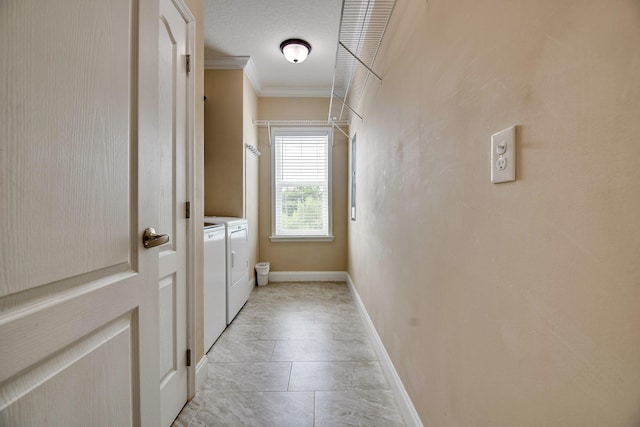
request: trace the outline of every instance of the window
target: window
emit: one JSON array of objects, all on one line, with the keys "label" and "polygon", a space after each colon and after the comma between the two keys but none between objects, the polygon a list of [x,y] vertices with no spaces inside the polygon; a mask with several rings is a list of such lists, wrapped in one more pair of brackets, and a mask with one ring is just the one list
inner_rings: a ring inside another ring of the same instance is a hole
[{"label": "window", "polygon": [[308,240],[333,240],[332,232],[331,203],[331,128],[326,128],[272,129],[272,241]]}]

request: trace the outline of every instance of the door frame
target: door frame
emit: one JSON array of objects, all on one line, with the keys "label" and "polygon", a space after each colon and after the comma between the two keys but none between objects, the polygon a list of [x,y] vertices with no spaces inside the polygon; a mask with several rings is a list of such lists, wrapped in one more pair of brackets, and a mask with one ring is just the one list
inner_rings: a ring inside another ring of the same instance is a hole
[{"label": "door frame", "polygon": [[190,57],[190,70],[187,74],[186,101],[186,166],[186,198],[190,205],[190,217],[187,222],[186,245],[186,270],[185,274],[186,284],[186,326],[187,348],[191,350],[190,366],[187,366],[187,402],[196,394],[196,370],[197,361],[194,360],[196,356],[196,281],[197,239],[199,235],[202,239],[202,224],[195,224],[196,214],[200,206],[197,206],[196,181],[197,165],[195,141],[196,136],[195,105],[196,96],[195,92],[197,75],[196,68],[195,42],[196,38],[196,21],[194,16],[183,0],[171,0],[187,24],[187,33],[186,52]]}]

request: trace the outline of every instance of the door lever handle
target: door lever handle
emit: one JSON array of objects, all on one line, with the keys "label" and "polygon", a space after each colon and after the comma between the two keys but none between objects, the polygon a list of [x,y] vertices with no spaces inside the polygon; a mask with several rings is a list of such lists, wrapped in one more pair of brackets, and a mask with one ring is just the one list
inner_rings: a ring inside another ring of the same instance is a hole
[{"label": "door lever handle", "polygon": [[144,230],[143,237],[143,246],[146,248],[151,248],[162,245],[170,241],[170,234],[157,234],[154,228],[148,228]]}]

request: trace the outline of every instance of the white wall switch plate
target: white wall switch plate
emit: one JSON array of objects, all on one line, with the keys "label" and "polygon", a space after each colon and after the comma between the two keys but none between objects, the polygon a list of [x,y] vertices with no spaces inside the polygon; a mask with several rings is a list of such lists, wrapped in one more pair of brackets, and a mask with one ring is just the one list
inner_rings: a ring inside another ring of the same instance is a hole
[{"label": "white wall switch plate", "polygon": [[491,140],[491,183],[500,183],[514,181],[516,180],[516,126],[513,126],[492,135]]}]

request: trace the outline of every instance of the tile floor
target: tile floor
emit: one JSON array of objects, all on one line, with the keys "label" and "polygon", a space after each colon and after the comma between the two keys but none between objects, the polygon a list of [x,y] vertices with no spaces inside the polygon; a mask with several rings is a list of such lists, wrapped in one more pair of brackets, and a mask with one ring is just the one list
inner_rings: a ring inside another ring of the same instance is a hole
[{"label": "tile floor", "polygon": [[377,426],[392,427],[404,425],[348,287],[345,283],[322,282],[286,283],[273,283],[255,289],[246,305],[208,353],[209,376],[205,384],[192,401],[187,404],[174,423],[173,427],[228,426],[293,427],[316,426]]}]

